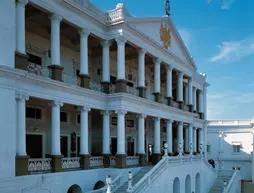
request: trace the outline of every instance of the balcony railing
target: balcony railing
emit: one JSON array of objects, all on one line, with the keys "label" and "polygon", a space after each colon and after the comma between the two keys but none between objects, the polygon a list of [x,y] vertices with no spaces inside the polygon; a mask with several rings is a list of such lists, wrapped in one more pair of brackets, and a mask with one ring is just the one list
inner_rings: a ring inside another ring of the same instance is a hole
[{"label": "balcony railing", "polygon": [[94,168],[95,167],[102,167],[103,165],[103,157],[101,156],[97,156],[99,157],[91,157],[90,160],[90,167]]},{"label": "balcony railing", "polygon": [[139,156],[128,156],[126,162],[127,160],[127,166],[135,166],[139,165]]},{"label": "balcony railing", "polygon": [[28,172],[32,173],[37,172],[46,172],[51,170],[51,163],[52,159],[51,158],[47,158],[45,159],[29,159],[28,166]]},{"label": "balcony railing", "polygon": [[62,158],[62,168],[65,169],[76,169],[80,168],[80,158],[78,157],[74,157],[70,158]]}]

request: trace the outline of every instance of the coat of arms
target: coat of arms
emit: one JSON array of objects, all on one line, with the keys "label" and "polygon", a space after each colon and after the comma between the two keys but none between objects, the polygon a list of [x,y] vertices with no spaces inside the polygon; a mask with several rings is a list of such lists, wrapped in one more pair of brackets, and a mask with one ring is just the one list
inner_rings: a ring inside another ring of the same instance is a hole
[{"label": "coat of arms", "polygon": [[163,43],[164,48],[168,49],[171,43],[171,39],[170,30],[168,23],[165,22],[164,24],[162,21],[160,29],[160,38]]}]

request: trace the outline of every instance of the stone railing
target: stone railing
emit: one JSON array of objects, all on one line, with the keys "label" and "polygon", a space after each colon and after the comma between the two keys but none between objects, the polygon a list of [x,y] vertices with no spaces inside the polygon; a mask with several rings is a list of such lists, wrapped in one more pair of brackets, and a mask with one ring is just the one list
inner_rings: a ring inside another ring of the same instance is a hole
[{"label": "stone railing", "polygon": [[122,21],[124,18],[124,8],[123,4],[118,4],[116,8],[115,9],[108,12],[107,15],[107,23],[110,24],[116,23]]},{"label": "stone railing", "polygon": [[115,157],[114,156],[110,156],[110,166],[114,167],[116,164]]},{"label": "stone railing", "polygon": [[90,167],[93,167],[91,168],[96,167],[102,167],[103,165],[103,157],[101,156],[97,156],[99,157],[91,157],[90,160]]},{"label": "stone railing", "polygon": [[29,159],[28,164],[28,172],[43,172],[50,171],[51,169],[51,163],[52,159],[51,158],[48,158],[44,159]]},{"label": "stone railing", "polygon": [[139,156],[128,156],[126,162],[128,167],[129,166],[135,166],[139,165]]},{"label": "stone railing", "polygon": [[34,63],[29,63],[27,67],[27,71],[31,73],[33,73],[37,75],[42,75],[42,66]]},{"label": "stone railing", "polygon": [[235,170],[228,184],[224,190],[223,193],[234,193],[240,191],[240,182],[241,178],[239,174],[239,171],[237,170]]},{"label": "stone railing", "polygon": [[80,158],[78,157],[74,157],[70,158],[62,158],[62,168],[65,169],[76,169],[80,168]]}]

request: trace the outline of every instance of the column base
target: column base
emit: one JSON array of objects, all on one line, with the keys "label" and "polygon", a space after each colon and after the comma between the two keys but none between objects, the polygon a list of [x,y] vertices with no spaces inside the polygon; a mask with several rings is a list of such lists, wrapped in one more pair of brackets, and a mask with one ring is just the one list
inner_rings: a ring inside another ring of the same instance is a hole
[{"label": "column base", "polygon": [[127,81],[125,80],[116,80],[116,85],[115,92],[118,93],[123,92],[127,92]]},{"label": "column base", "polygon": [[54,80],[63,81],[62,78],[62,73],[64,68],[62,66],[58,65],[52,65],[48,66],[48,68],[50,72],[50,78]]},{"label": "column base", "polygon": [[103,92],[107,94],[110,94],[110,82],[101,82],[102,89],[102,93]]},{"label": "column base", "polygon": [[161,154],[158,154],[154,153],[156,154],[152,154],[152,164],[155,165],[161,160]]},{"label": "column base", "polygon": [[189,112],[193,112],[194,108],[193,110],[193,105],[188,105],[189,107]]},{"label": "column base", "polygon": [[146,98],[146,87],[137,87],[138,91],[139,97]]},{"label": "column base", "polygon": [[110,154],[107,154],[103,155],[103,166],[106,168],[110,167]]},{"label": "column base", "polygon": [[81,169],[82,169],[86,170],[90,168],[90,156],[91,158],[90,154],[86,154],[84,155],[80,155],[80,165]]},{"label": "column base", "polygon": [[139,165],[141,166],[145,166],[147,162],[147,158],[146,160],[147,157],[146,154],[138,154],[139,156]]},{"label": "column base", "polygon": [[184,110],[184,102],[182,101],[178,101],[179,107],[181,110]]},{"label": "column base", "polygon": [[161,97],[160,93],[153,93],[155,102],[161,103]]},{"label": "column base", "polygon": [[172,152],[167,154],[172,157],[173,156],[176,154]]},{"label": "column base", "polygon": [[52,167],[52,172],[61,172],[63,171],[62,166],[62,158],[65,156],[61,155],[51,155],[52,161],[51,165]]},{"label": "column base", "polygon": [[127,155],[125,154],[118,154],[115,156],[116,166],[118,168],[126,168],[127,167],[126,158],[127,160]]},{"label": "column base", "polygon": [[172,106],[172,97],[166,97],[167,101],[167,105],[170,106]]},{"label": "column base", "polygon": [[28,56],[26,54],[18,53],[20,52],[15,52],[15,68],[24,70],[28,70],[27,69],[29,63],[28,60]]},{"label": "column base", "polygon": [[89,75],[81,74],[79,75],[80,79],[80,87],[89,89],[90,87],[90,79]]},{"label": "column base", "polygon": [[199,113],[199,115],[200,119],[204,119],[204,113]]},{"label": "column base", "polygon": [[16,176],[19,176],[28,175],[28,161],[30,157],[28,156],[16,156],[15,166],[16,168]]}]

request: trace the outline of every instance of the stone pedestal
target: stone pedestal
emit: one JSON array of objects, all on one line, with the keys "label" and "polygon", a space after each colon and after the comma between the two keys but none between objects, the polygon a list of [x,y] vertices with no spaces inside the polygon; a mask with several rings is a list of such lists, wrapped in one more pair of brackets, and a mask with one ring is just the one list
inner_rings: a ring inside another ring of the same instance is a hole
[{"label": "stone pedestal", "polygon": [[184,102],[183,101],[179,101],[178,104],[179,104],[179,108],[182,110],[184,110]]},{"label": "stone pedestal", "polygon": [[144,87],[137,87],[138,91],[139,97],[146,98],[146,88]]},{"label": "stone pedestal", "polygon": [[53,173],[54,172],[61,172],[63,170],[62,167],[62,161],[61,161],[64,156],[62,155],[51,155],[52,160],[51,164]]},{"label": "stone pedestal", "polygon": [[172,106],[172,98],[170,97],[166,97],[167,101],[167,105],[170,106]]},{"label": "stone pedestal", "polygon": [[204,119],[204,113],[199,113],[199,115],[200,119]]},{"label": "stone pedestal", "polygon": [[28,161],[30,157],[28,156],[16,156],[16,161],[15,165],[16,169],[16,176],[28,175]]},{"label": "stone pedestal", "polygon": [[152,154],[152,164],[155,165],[161,160],[161,154]]},{"label": "stone pedestal", "polygon": [[48,66],[48,68],[50,72],[50,78],[54,80],[63,81],[62,78],[62,73],[64,68],[62,66],[58,65],[52,65]]},{"label": "stone pedestal", "polygon": [[189,112],[193,112],[194,108],[193,109],[193,105],[188,105],[189,107]]},{"label": "stone pedestal", "polygon": [[104,93],[109,94],[110,94],[110,82],[101,82],[102,90]]},{"label": "stone pedestal", "polygon": [[116,166],[118,168],[126,168],[127,167],[126,158],[127,160],[127,155],[125,154],[118,154],[115,156]]},{"label": "stone pedestal", "polygon": [[90,154],[86,154],[84,155],[80,155],[80,165],[81,169],[85,169],[85,170],[90,168],[90,156],[91,158]]},{"label": "stone pedestal", "polygon": [[160,103],[161,101],[161,97],[160,93],[153,93],[153,94],[155,98],[154,97],[155,102],[156,102]]},{"label": "stone pedestal", "polygon": [[90,88],[90,77],[87,75],[81,75],[83,74],[79,75],[80,77],[80,87],[86,88]]},{"label": "stone pedestal", "polygon": [[142,166],[146,165],[147,161],[146,162],[147,158],[146,154],[139,154],[139,165]]},{"label": "stone pedestal", "polygon": [[28,64],[28,56],[24,54],[18,53],[20,52],[15,52],[15,68],[26,70],[27,70]]},{"label": "stone pedestal", "polygon": [[127,81],[125,80],[117,80],[116,82],[116,86],[115,91],[116,93],[123,92],[127,92]]},{"label": "stone pedestal", "polygon": [[103,154],[103,166],[106,168],[110,167],[110,155],[109,154],[105,154],[104,156]]}]

